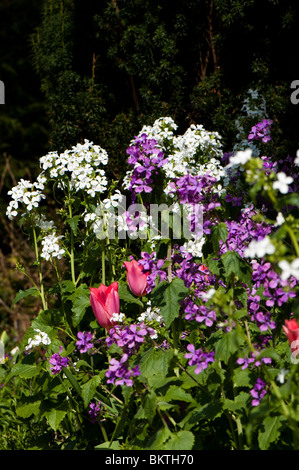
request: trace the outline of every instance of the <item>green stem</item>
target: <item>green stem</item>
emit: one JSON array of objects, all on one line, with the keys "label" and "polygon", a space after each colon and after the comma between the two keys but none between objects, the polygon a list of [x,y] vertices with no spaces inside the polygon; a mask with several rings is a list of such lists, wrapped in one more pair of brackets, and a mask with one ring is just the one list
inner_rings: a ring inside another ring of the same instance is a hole
[{"label": "green stem", "polygon": [[34,244],[36,260],[38,264],[38,268],[40,285],[40,291],[39,289],[41,300],[42,300],[43,308],[45,311],[47,308],[47,303],[45,298],[43,281],[41,269],[40,257],[39,257],[37,241],[36,231],[34,226],[32,223],[33,236],[34,240]]},{"label": "green stem", "polygon": [[[71,243],[70,259],[71,265],[71,272],[72,282],[76,285],[75,267],[74,248],[74,237],[72,229],[72,227],[70,231]],[[72,208],[70,203],[68,206],[69,212],[69,216],[71,220],[72,217]]]},{"label": "green stem", "polygon": [[297,257],[299,257],[299,246],[297,240],[293,231],[291,227],[287,225],[286,224],[286,228],[288,232],[294,247]]},{"label": "green stem", "polygon": [[102,247],[102,261],[101,259],[102,263],[102,284],[106,285],[105,284],[105,243],[103,240]]}]

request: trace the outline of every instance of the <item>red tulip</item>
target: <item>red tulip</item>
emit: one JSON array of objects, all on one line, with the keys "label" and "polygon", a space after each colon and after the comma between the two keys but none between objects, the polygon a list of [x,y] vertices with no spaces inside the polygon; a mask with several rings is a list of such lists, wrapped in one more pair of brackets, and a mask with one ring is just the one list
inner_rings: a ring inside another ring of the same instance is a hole
[{"label": "red tulip", "polygon": [[147,278],[148,272],[143,274],[142,265],[141,267],[135,259],[130,262],[123,262],[127,270],[127,280],[129,287],[133,294],[139,297],[144,295],[146,293],[147,283]]},{"label": "red tulip", "polygon": [[283,328],[286,335],[290,344],[291,349],[292,353],[296,352],[296,356],[298,354],[299,350],[299,326],[296,320],[292,319],[288,321],[286,319],[285,324],[284,326],[283,324]]},{"label": "red tulip", "polygon": [[93,311],[97,320],[102,327],[109,329],[115,324],[111,319],[112,315],[115,313],[119,314],[120,310],[120,306],[118,290],[118,282],[114,282],[108,287],[102,284],[97,288],[90,288],[90,300]]}]

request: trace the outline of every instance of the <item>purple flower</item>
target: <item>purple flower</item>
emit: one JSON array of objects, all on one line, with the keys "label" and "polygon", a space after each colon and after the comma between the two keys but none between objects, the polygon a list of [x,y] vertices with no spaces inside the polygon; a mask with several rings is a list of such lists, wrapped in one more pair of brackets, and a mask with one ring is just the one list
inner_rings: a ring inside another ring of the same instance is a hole
[{"label": "purple flower", "polygon": [[130,177],[130,184],[129,188],[132,192],[132,199],[135,200],[136,194],[144,192],[149,194],[152,190],[152,186],[154,182],[153,176],[158,173],[158,169],[162,167],[168,160],[164,158],[164,155],[162,151],[159,147],[155,139],[149,139],[144,132],[140,137],[135,137],[134,144],[127,149],[127,153],[129,156],[128,163],[133,166],[133,171]]},{"label": "purple flower", "polygon": [[61,345],[60,348],[60,352],[58,353],[53,354],[49,360],[49,363],[53,366],[51,367],[50,367],[52,374],[57,374],[61,371],[63,367],[66,367],[69,362],[69,358],[65,357],[63,357],[60,355],[63,349]]},{"label": "purple flower", "polygon": [[106,383],[111,383],[117,385],[121,385],[132,386],[133,382],[132,377],[140,375],[139,367],[137,365],[135,368],[129,369],[128,362],[129,355],[125,353],[119,361],[114,358],[111,359],[108,371],[107,370],[105,374],[108,379]]},{"label": "purple flower", "polygon": [[264,357],[259,360],[258,361],[253,353],[251,353],[249,357],[242,358],[238,358],[236,362],[240,365],[242,365],[242,370],[246,369],[248,366],[252,364],[255,367],[257,367],[261,365],[262,363],[269,364],[272,362],[271,358]]},{"label": "purple flower", "polygon": [[81,353],[85,353],[88,350],[94,347],[94,343],[90,342],[92,338],[92,334],[89,332],[79,332],[78,331],[77,336],[79,340],[76,343],[76,345]]},{"label": "purple flower", "polygon": [[266,386],[265,382],[263,382],[259,377],[254,387],[250,392],[250,393],[253,398],[252,403],[251,401],[252,406],[257,406],[259,405],[261,400],[264,396],[267,393],[265,388]]},{"label": "purple flower", "polygon": [[253,140],[260,140],[264,143],[265,143],[271,140],[270,131],[271,125],[273,124],[273,120],[265,119],[261,122],[260,122],[251,128],[251,132],[248,136],[248,140],[249,142]]},{"label": "purple flower", "polygon": [[189,344],[186,349],[190,352],[185,354],[185,359],[190,359],[188,363],[190,367],[196,365],[195,372],[195,374],[199,374],[200,372],[208,367],[208,363],[213,362],[214,362],[214,352],[205,352],[204,353],[202,349],[195,350],[195,346],[193,344]]},{"label": "purple flower", "polygon": [[98,404],[92,403],[90,403],[90,408],[89,412],[88,412],[91,419],[92,423],[96,423],[98,421],[99,415],[101,411],[100,404],[101,406],[101,402],[99,400]]},{"label": "purple flower", "polygon": [[141,256],[142,258],[138,260],[138,264],[140,264],[143,268],[143,272],[147,272],[147,287],[147,293],[150,293],[155,286],[156,286],[156,282],[157,278],[161,281],[162,280],[166,280],[168,274],[162,268],[165,261],[161,259],[156,260],[156,253],[154,252],[150,255],[146,252],[141,252]]}]

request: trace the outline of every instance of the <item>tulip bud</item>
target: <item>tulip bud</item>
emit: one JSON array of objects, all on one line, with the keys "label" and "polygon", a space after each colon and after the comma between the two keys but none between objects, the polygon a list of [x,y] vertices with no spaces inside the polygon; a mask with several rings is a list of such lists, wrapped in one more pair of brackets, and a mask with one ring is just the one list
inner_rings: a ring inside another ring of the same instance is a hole
[{"label": "tulip bud", "polygon": [[292,319],[288,321],[286,319],[285,324],[284,326],[283,324],[283,329],[286,335],[290,345],[293,356],[297,356],[297,355],[299,351],[299,326],[296,320]]},{"label": "tulip bud", "polygon": [[118,282],[113,282],[110,286],[106,287],[103,283],[97,288],[90,288],[90,300],[93,311],[97,320],[102,327],[109,329],[115,324],[111,319],[112,315],[115,313],[119,314],[120,310],[120,306],[118,290]]},{"label": "tulip bud", "polygon": [[127,280],[129,287],[133,294],[139,297],[145,295],[147,286],[147,280],[148,272],[143,274],[142,265],[141,267],[135,259],[130,262],[123,262],[127,270]]}]

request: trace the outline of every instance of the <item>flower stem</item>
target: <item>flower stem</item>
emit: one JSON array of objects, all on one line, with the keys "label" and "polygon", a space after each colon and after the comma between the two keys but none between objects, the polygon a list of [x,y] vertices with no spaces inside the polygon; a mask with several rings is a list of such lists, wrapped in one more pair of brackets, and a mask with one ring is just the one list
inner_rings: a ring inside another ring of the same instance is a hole
[{"label": "flower stem", "polygon": [[[71,228],[70,232],[71,242],[70,258],[71,266],[71,272],[72,282],[76,285],[75,267],[74,248],[74,236],[72,228]],[[72,207],[70,203],[68,204],[69,214],[69,218],[72,219]]]},{"label": "flower stem", "polygon": [[41,269],[40,257],[39,257],[37,241],[36,231],[34,226],[32,223],[32,228],[33,234],[34,244],[36,260],[38,264],[38,268],[40,285],[40,291],[39,289],[41,300],[42,300],[43,308],[45,311],[47,308],[47,303],[45,297],[43,281]]},{"label": "flower stem", "polygon": [[102,245],[102,260],[101,258],[102,264],[102,284],[106,285],[105,284],[105,242],[103,242]]}]

